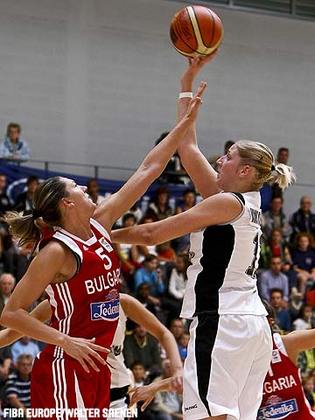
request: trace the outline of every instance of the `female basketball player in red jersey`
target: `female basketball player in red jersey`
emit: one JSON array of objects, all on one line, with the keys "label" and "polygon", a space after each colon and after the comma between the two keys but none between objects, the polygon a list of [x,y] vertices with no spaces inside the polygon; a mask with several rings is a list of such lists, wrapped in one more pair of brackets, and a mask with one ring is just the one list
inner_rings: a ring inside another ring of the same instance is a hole
[{"label": "female basketball player in red jersey", "polygon": [[[92,408],[101,409],[109,405],[110,374],[103,357],[98,354],[111,346],[119,315],[119,288],[120,282],[119,261],[111,246],[109,233],[114,222],[138,200],[150,185],[162,172],[189,127],[196,118],[202,95],[206,85],[202,82],[185,116],[164,140],[149,153],[137,171],[121,189],[98,207],[90,200],[85,192],[86,188],[79,186],[72,180],[58,177],[49,179],[40,185],[35,195],[33,214],[21,217],[18,213],[7,213],[6,218],[14,235],[20,238],[21,244],[39,239],[40,232],[35,223],[37,218],[42,217],[43,221],[56,229],[52,237],[42,248],[16,287],[1,316],[1,324],[49,344],[36,360],[32,372],[31,404],[33,408],[42,407],[62,410],[70,408]],[[45,289],[48,294],[53,313],[50,326],[43,324],[28,314],[27,308],[40,297]]]},{"label": "female basketball player in red jersey", "polygon": [[[273,348],[271,364],[263,385],[263,399],[258,414],[257,420],[278,419],[285,418],[289,420],[308,420],[315,419],[315,414],[305,396],[297,363],[298,353],[315,347],[315,330],[298,330],[283,336],[273,331]],[[275,314],[273,308],[266,302],[265,306],[268,312],[268,317],[271,327],[276,326],[275,321]]]},{"label": "female basketball player in red jersey", "polygon": [[[188,278],[181,316],[192,319],[187,357],[184,368],[183,417],[191,420],[209,419],[214,420],[255,420],[262,396],[262,384],[270,363],[272,347],[270,329],[266,319],[266,312],[258,295],[255,272],[258,266],[261,233],[260,224],[261,211],[259,190],[265,182],[276,182],[283,188],[287,187],[295,177],[287,165],[277,164],[270,149],[261,143],[248,141],[239,141],[228,150],[227,154],[218,159],[218,173],[214,170],[200,151],[196,142],[195,128],[192,124],[182,145],[177,148],[183,164],[205,201],[183,213],[158,222],[115,231],[112,236],[114,242],[145,244],[155,244],[164,242],[191,232],[191,265],[188,270]],[[185,113],[192,94],[191,90],[193,81],[205,62],[210,61],[212,58],[192,60],[182,79],[182,89],[178,104],[179,118]]]}]

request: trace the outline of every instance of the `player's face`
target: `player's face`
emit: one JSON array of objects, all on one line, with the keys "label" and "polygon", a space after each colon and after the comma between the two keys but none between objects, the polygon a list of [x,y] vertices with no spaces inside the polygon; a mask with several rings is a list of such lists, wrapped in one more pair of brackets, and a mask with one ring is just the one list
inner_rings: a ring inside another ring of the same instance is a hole
[{"label": "player's face", "polygon": [[225,155],[221,156],[217,161],[218,169],[218,174],[217,183],[219,188],[225,191],[232,191],[238,176],[239,169],[241,160],[237,148],[234,144],[228,151]]},{"label": "player's face", "polygon": [[65,199],[69,202],[73,203],[76,210],[82,214],[84,213],[92,215],[94,211],[96,206],[95,204],[86,192],[87,187],[76,184],[74,180],[63,178],[63,179],[66,184],[66,191],[69,193]]}]

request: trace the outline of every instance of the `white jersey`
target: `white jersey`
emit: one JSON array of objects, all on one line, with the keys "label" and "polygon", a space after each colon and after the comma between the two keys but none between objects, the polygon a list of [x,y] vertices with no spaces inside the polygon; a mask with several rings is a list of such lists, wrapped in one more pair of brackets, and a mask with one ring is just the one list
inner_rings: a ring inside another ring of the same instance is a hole
[{"label": "white jersey", "polygon": [[122,305],[120,305],[119,314],[119,319],[117,327],[111,348],[111,351],[108,355],[107,359],[110,366],[109,366],[111,373],[111,383],[110,388],[121,388],[127,386],[131,384],[130,374],[124,362],[123,350],[123,346],[125,337],[126,327],[126,322],[127,318],[122,308]]},{"label": "white jersey", "polygon": [[261,216],[259,191],[244,193],[223,193],[232,194],[242,203],[243,210],[240,216],[229,224],[209,226],[202,230],[191,234],[191,244],[190,251],[192,264],[188,269],[187,273],[188,279],[181,314],[182,318],[191,318],[199,314],[209,312],[221,314],[231,314],[268,315],[259,297],[256,285],[257,281],[255,273],[257,269],[260,252],[260,241],[261,233],[260,222]]}]

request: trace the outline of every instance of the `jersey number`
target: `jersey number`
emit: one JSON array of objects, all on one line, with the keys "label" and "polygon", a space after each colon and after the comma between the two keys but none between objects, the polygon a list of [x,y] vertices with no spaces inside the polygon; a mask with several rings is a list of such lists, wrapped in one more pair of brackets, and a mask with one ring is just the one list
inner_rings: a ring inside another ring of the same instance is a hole
[{"label": "jersey number", "polygon": [[254,253],[254,257],[252,261],[251,266],[248,267],[245,273],[253,278],[254,278],[256,273],[257,267],[256,267],[259,257],[259,234],[257,233],[253,241],[254,245],[255,243]]}]

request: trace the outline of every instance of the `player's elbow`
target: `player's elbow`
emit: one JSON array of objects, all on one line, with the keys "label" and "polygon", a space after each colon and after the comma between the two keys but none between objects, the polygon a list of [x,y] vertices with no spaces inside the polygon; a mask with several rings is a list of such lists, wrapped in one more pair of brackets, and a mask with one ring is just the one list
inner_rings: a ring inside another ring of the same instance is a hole
[{"label": "player's elbow", "polygon": [[12,318],[12,314],[11,311],[10,311],[5,308],[4,308],[1,314],[0,319],[0,325],[4,327],[8,327]]}]

